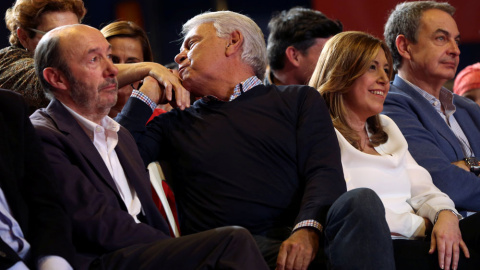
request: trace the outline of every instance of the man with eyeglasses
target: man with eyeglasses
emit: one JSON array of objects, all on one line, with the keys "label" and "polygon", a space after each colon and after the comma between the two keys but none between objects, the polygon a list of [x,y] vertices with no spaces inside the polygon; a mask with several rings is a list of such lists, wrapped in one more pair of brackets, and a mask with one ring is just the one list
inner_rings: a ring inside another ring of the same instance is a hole
[{"label": "man with eyeglasses", "polygon": [[46,107],[49,102],[48,98],[44,95],[42,88],[34,70],[34,65],[33,54],[38,42],[45,33],[54,28],[65,25],[80,23],[86,12],[83,1],[81,0],[71,0],[59,1],[47,0],[37,1],[17,0],[12,7],[6,11],[5,20],[7,26],[10,31],[9,41],[11,46],[4,48],[0,51],[0,87],[12,90],[23,95],[27,102],[31,114],[36,108]]}]

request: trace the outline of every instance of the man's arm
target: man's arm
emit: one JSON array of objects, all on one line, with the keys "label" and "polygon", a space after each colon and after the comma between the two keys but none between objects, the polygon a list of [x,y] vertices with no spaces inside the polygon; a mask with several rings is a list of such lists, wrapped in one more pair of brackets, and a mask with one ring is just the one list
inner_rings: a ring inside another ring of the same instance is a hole
[{"label": "man's arm", "polygon": [[[122,112],[118,114],[115,120],[127,129],[132,135],[137,143],[140,154],[146,166],[151,162],[157,160],[158,154],[162,152],[160,149],[163,135],[161,126],[156,125],[152,125],[150,129],[151,133],[147,136],[143,136],[147,132],[146,123],[152,114],[153,110],[145,101],[135,97],[131,97],[126,103]],[[146,77],[143,85],[140,90],[141,93],[146,95],[148,99],[155,98],[155,93],[159,93],[161,94],[159,85],[152,77]],[[156,98],[162,98],[160,95]]]},{"label": "man's arm", "polygon": [[168,102],[175,101],[175,102],[172,106],[183,109],[190,106],[190,93],[182,86],[181,81],[177,74],[161,65],[153,62],[140,62],[142,63],[122,64],[115,64],[119,71],[117,76],[119,85],[119,87],[141,80],[148,76],[149,76],[157,80],[160,87],[149,90],[144,90],[145,94],[156,103],[166,103],[165,98]]},{"label": "man's arm", "polygon": [[[394,120],[407,140],[410,152],[418,164],[426,169],[431,174],[434,184],[454,201],[456,207],[461,210],[480,211],[480,179],[474,174],[463,169],[453,164],[456,160],[451,160],[445,155],[436,139],[439,136],[430,123],[423,123],[420,118],[422,113],[422,109],[415,106],[409,97],[395,93],[390,93],[385,103],[383,113],[387,115]],[[430,125],[429,129],[425,125]]]},{"label": "man's arm", "polygon": [[[297,225],[302,221],[306,224],[314,223],[325,224],[326,215],[330,207],[337,198],[347,190],[344,179],[340,156],[340,150],[327,107],[324,101],[316,90],[310,88],[305,91],[298,101],[300,106],[298,107],[299,113],[297,127],[297,144],[299,176],[299,181],[304,182],[304,192],[299,213],[296,220]],[[306,269],[315,256],[318,250],[320,230],[311,226],[305,226],[297,229],[281,246],[277,262],[277,269]]]}]

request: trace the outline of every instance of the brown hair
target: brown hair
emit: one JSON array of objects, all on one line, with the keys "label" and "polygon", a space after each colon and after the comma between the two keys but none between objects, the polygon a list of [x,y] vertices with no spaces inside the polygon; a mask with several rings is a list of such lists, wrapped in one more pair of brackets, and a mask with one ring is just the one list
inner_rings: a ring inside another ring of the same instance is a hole
[{"label": "brown hair", "polygon": [[[386,44],[382,41],[366,33],[354,31],[350,31],[340,33],[330,39],[325,45],[320,56],[315,70],[309,83],[309,85],[317,89],[326,101],[334,126],[355,148],[360,149],[358,142],[360,138],[357,134],[349,125],[346,119],[347,112],[343,103],[343,95],[349,91],[355,80],[364,74],[368,69],[371,63],[376,57],[380,49],[384,50],[389,66],[392,67],[392,58],[389,50]],[[367,118],[370,133],[373,134],[370,139],[373,146],[377,146],[387,141],[388,135],[384,132],[378,114]],[[388,75],[390,79],[393,73],[391,68]]]},{"label": "brown hair", "polygon": [[107,40],[117,37],[125,37],[134,38],[140,41],[142,48],[144,61],[153,61],[153,55],[149,41],[146,32],[139,26],[133,22],[129,21],[120,21],[111,23],[104,27],[100,30],[101,32]]},{"label": "brown hair", "polygon": [[48,12],[53,12],[58,11],[62,12],[69,11],[73,13],[78,17],[79,23],[81,22],[86,13],[86,9],[82,0],[17,0],[13,6],[6,11],[5,20],[7,27],[10,31],[9,41],[11,45],[22,47],[22,46],[17,35],[17,29],[20,27],[29,33],[30,38],[34,37],[35,33],[28,28],[36,29],[40,23],[40,19],[42,15]]}]

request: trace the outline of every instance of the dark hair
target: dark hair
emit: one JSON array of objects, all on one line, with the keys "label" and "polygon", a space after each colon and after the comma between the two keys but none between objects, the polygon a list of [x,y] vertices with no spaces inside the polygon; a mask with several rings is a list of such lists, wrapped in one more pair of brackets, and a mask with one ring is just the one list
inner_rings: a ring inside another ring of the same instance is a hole
[{"label": "dark hair", "polygon": [[133,22],[129,21],[120,21],[111,23],[104,27],[100,30],[101,32],[107,40],[117,37],[123,37],[134,38],[140,41],[142,48],[144,61],[149,61],[149,62],[153,61],[153,55],[148,37],[145,31],[139,26]]},{"label": "dark hair", "polygon": [[6,11],[5,20],[7,27],[10,31],[9,41],[11,45],[22,46],[17,35],[17,29],[20,27],[29,33],[29,37],[32,38],[37,34],[29,29],[30,28],[36,29],[40,23],[40,17],[47,12],[63,12],[70,11],[76,15],[79,23],[81,22],[86,13],[86,9],[82,0],[44,0],[40,1],[28,0],[17,0],[13,6]]},{"label": "dark hair", "polygon": [[60,44],[60,36],[55,36],[44,40],[43,38],[39,43],[35,51],[34,58],[35,71],[37,76],[38,77],[48,99],[52,99],[53,95],[51,87],[49,83],[45,79],[43,75],[43,70],[48,67],[56,68],[63,72],[67,77],[67,78],[71,78],[68,66],[64,59],[62,55]]},{"label": "dark hair", "polygon": [[339,20],[333,21],[319,11],[299,7],[295,7],[287,11],[285,10],[273,16],[268,25],[270,33],[268,39],[267,52],[270,67],[274,70],[278,70],[284,68],[285,51],[288,46],[292,46],[303,53],[309,48],[315,44],[315,38],[327,38],[335,35],[343,30],[343,26]]},{"label": "dark hair", "polygon": [[398,4],[391,12],[384,28],[384,35],[385,41],[391,51],[393,59],[393,68],[397,71],[400,67],[402,58],[396,46],[396,39],[398,35],[404,35],[406,39],[414,43],[417,43],[417,37],[420,21],[423,14],[426,10],[435,9],[441,10],[453,16],[456,9],[446,2],[441,3],[433,1],[416,1],[414,2],[406,2]]}]

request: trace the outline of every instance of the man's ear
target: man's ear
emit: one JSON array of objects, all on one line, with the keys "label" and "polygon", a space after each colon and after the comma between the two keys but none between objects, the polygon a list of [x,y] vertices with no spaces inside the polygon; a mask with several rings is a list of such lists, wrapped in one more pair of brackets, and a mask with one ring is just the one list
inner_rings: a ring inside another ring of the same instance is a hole
[{"label": "man's ear", "polygon": [[299,57],[300,53],[301,52],[292,46],[288,46],[285,51],[286,58],[293,66],[298,67],[300,66]]},{"label": "man's ear", "polygon": [[68,89],[69,86],[68,81],[62,71],[61,71],[56,68],[48,67],[43,70],[43,76],[48,83],[54,88],[64,90]]},{"label": "man's ear", "polygon": [[395,41],[397,49],[399,53],[402,57],[403,58],[410,60],[411,59],[410,48],[409,49],[410,43],[404,35],[398,35]]},{"label": "man's ear", "polygon": [[236,30],[230,34],[230,37],[228,38],[228,42],[226,45],[225,54],[227,57],[232,55],[236,53],[241,51],[243,44],[244,38],[240,31]]},{"label": "man's ear", "polygon": [[29,45],[31,38],[30,40],[29,34],[27,31],[20,27],[16,30],[17,36],[21,44],[24,48],[28,50],[30,46]]}]

